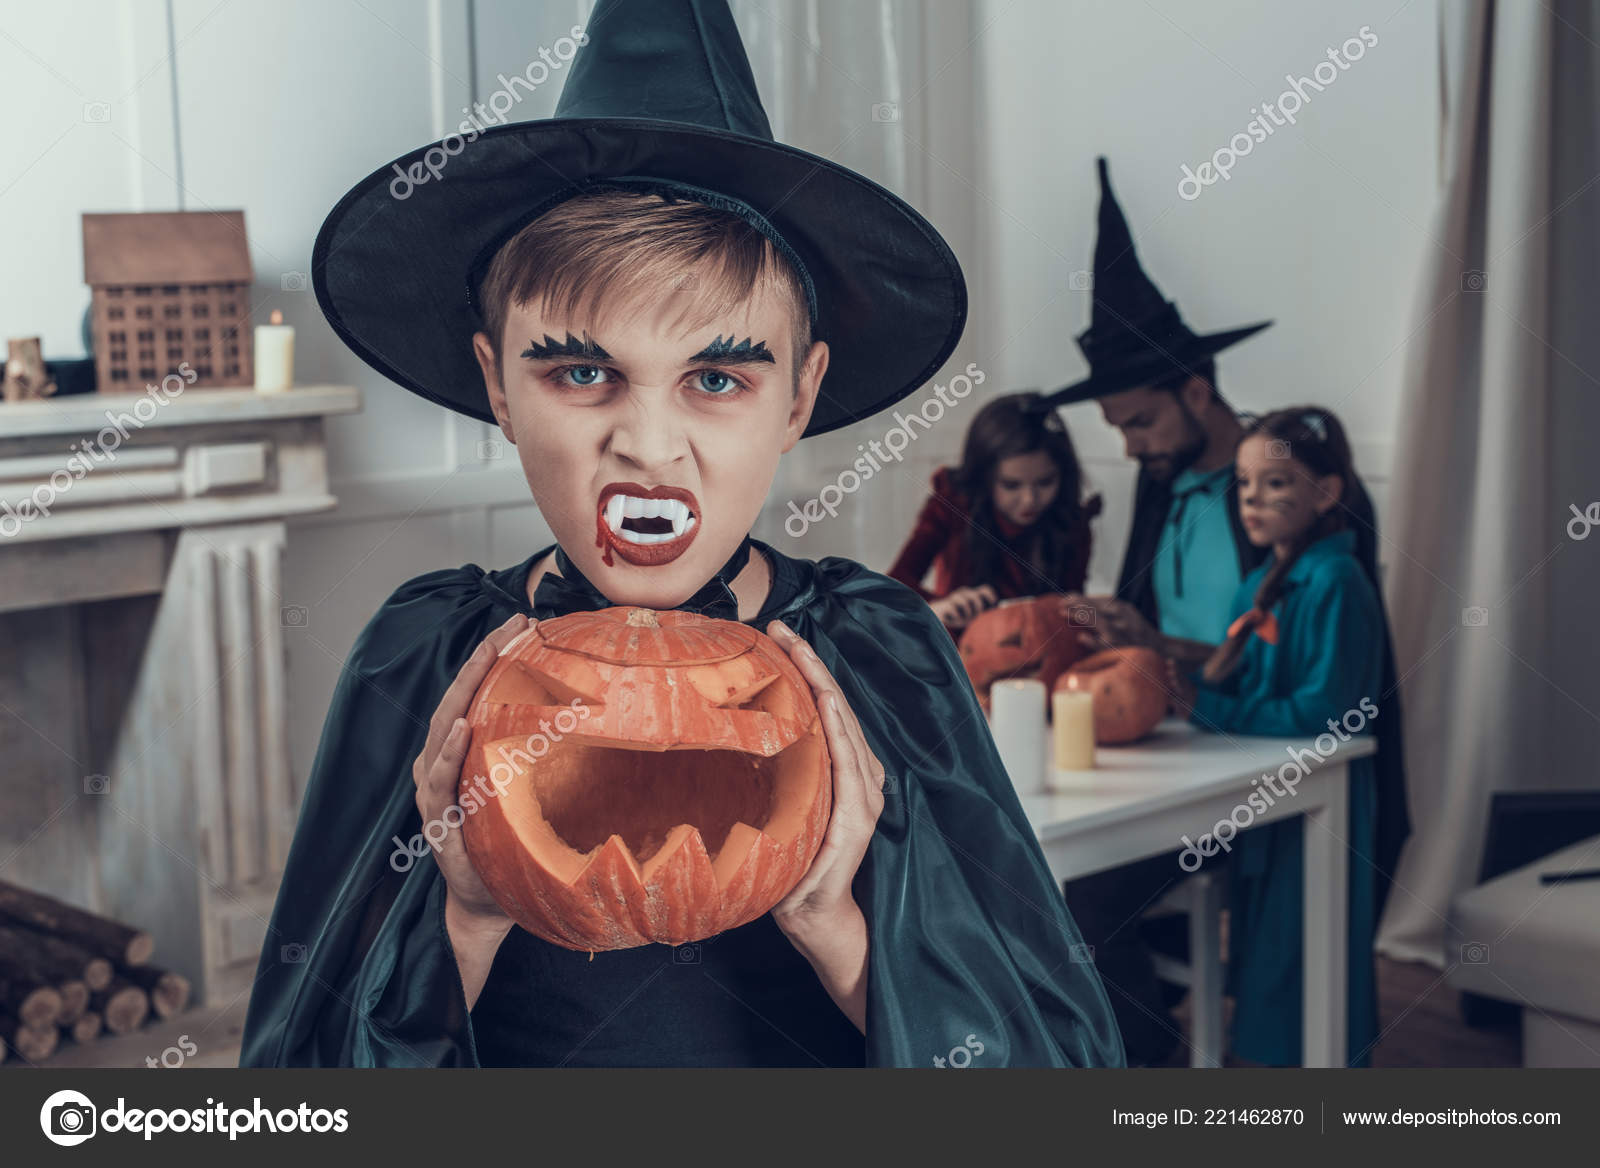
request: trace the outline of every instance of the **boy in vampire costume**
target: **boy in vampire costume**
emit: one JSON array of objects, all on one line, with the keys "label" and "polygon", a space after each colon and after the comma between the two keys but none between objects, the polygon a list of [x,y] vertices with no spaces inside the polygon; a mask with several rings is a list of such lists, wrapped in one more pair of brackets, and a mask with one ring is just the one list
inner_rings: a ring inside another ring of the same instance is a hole
[{"label": "boy in vampire costume", "polygon": [[[1040,399],[1039,409],[1098,399],[1106,422],[1122,430],[1128,455],[1140,461],[1131,527],[1115,598],[1068,597],[1063,605],[1091,604],[1097,611],[1095,630],[1084,639],[1107,645],[1143,644],[1187,669],[1200,667],[1224,639],[1238,583],[1263,562],[1271,548],[1251,544],[1240,516],[1234,454],[1243,430],[1240,418],[1216,389],[1214,354],[1268,327],[1268,321],[1208,334],[1194,333],[1141,267],[1128,224],[1110,186],[1107,162],[1097,160],[1100,191],[1090,327],[1076,339],[1090,367],[1090,376]],[[1137,934],[1138,915],[1184,872],[1174,855],[1164,855],[1067,883],[1067,899],[1106,979],[1132,1064],[1165,1062],[1177,1038],[1163,1005],[1150,954]],[[1378,802],[1375,857],[1379,916],[1409,827],[1403,768],[1400,706],[1387,615],[1383,616],[1381,716],[1375,722]],[[1353,474],[1345,517],[1356,538],[1356,553],[1379,596],[1376,518],[1368,493]]]},{"label": "boy in vampire costume", "polygon": [[[847,169],[773,141],[736,28],[723,0],[599,3],[552,120],[509,125],[416,151],[392,164],[404,175],[431,151],[447,160],[439,176],[394,199],[389,164],[356,186],[333,210],[313,249],[314,290],[335,331],[368,363],[415,394],[502,428],[558,541],[511,568],[437,570],[399,586],[357,639],[333,696],[249,1007],[241,1065],[933,1065],[974,1036],[986,1065],[1120,1066],[1123,1051],[1107,999],[1000,761],[951,640],[917,593],[848,559],[796,560],[749,536],[782,455],[798,440],[866,418],[924,385],[954,350],[965,320],[965,289],[957,261],[934,229],[906,203]],[[793,892],[766,916],[681,950],[659,945],[587,954],[546,943],[512,924],[485,890],[453,829],[432,848],[405,845],[451,806],[465,750],[462,715],[493,658],[530,623],[620,604],[689,611],[755,625],[785,649],[816,694],[833,766],[834,810],[819,855]]]}]

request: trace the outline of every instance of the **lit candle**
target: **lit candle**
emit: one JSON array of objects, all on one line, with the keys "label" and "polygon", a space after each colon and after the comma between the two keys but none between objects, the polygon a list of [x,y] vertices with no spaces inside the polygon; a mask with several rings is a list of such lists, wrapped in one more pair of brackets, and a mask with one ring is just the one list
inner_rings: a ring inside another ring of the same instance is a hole
[{"label": "lit candle", "polygon": [[1046,742],[1046,690],[1043,682],[1035,679],[1009,679],[995,682],[991,688],[991,732],[1008,774],[1019,791],[1026,793],[1040,791],[1045,781]]},{"label": "lit candle", "polygon": [[1052,699],[1054,750],[1054,767],[1060,770],[1089,770],[1095,766],[1095,743],[1092,693],[1062,689],[1055,692]]},{"label": "lit candle", "polygon": [[294,327],[283,323],[282,311],[273,310],[270,315],[270,324],[256,326],[254,332],[254,370],[256,391],[266,393],[288,392],[293,383]]}]

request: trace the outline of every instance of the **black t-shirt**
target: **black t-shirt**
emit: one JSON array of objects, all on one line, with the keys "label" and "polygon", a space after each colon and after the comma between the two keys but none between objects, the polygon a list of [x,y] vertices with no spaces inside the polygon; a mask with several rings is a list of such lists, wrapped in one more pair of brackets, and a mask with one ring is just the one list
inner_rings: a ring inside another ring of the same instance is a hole
[{"label": "black t-shirt", "polygon": [[810,966],[768,915],[697,944],[672,947],[656,945],[590,954],[563,949],[515,927],[502,944],[471,1017],[481,1066],[863,1066],[865,1039],[828,995]]}]

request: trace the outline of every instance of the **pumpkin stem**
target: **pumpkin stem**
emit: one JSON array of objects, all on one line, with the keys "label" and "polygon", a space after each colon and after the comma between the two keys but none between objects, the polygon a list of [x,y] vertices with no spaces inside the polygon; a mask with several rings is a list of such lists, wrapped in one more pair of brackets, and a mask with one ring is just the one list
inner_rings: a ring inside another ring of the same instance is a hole
[{"label": "pumpkin stem", "polygon": [[634,627],[660,627],[656,614],[653,610],[642,608],[634,608],[629,611],[626,621],[626,625]]}]

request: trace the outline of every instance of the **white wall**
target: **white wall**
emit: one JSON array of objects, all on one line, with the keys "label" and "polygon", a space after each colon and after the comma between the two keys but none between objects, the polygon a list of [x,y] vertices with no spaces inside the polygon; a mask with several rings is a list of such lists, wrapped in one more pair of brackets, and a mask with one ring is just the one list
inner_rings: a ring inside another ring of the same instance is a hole
[{"label": "white wall", "polygon": [[[1358,439],[1369,480],[1383,475],[1411,291],[1434,181],[1434,0],[1374,12],[1355,6],[956,0],[850,0],[737,0],[734,6],[777,132],[786,140],[857,167],[927,211],[961,257],[972,290],[971,326],[948,369],[976,360],[988,384],[917,443],[906,463],[849,501],[847,515],[795,544],[781,534],[787,498],[805,499],[887,428],[878,419],[801,446],[786,467],[758,533],[803,555],[846,554],[884,568],[910,525],[932,467],[953,457],[981,394],[1071,381],[1083,370],[1071,336],[1087,324],[1088,304],[1068,278],[1090,264],[1095,204],[1092,157],[1104,150],[1148,268],[1199,330],[1275,315],[1279,324],[1221,360],[1224,391],[1247,408],[1315,399],[1341,411]],[[250,237],[258,318],[277,306],[298,329],[300,380],[357,383],[367,396],[365,413],[333,422],[330,437],[339,511],[291,530],[284,603],[306,606],[310,620],[289,639],[295,775],[305,777],[343,653],[374,608],[403,579],[441,566],[514,564],[549,538],[513,460],[482,456],[488,427],[442,412],[375,376],[334,339],[300,281],[322,216],[357,178],[455,126],[475,87],[481,98],[589,12],[584,0],[386,0],[382,3],[57,0],[8,6],[0,46],[0,100],[7,148],[0,157],[0,220],[5,226],[7,280],[0,281],[0,333],[44,336],[47,357],[78,356],[83,287],[79,216],[84,211],[243,208]],[[1180,162],[1196,163],[1248,121],[1250,108],[1366,23],[1380,44],[1221,184],[1190,204],[1175,195]],[[1100,530],[1093,577],[1108,582],[1120,553],[1129,471],[1093,406],[1074,408],[1068,421],[1111,508]],[[555,85],[524,100],[516,117],[548,116],[559,92]],[[875,101],[898,101],[900,121],[873,123]],[[873,35],[814,39],[852,21]],[[87,102],[108,102],[108,120],[84,121]]]},{"label": "white wall", "polygon": [[[1383,514],[1392,430],[1413,298],[1436,182],[1437,131],[1436,0],[1400,5],[1273,3],[1269,0],[1021,3],[979,0],[976,15],[987,149],[972,182],[984,209],[982,254],[974,275],[977,352],[1000,390],[1063,386],[1087,371],[1073,338],[1089,323],[1089,293],[1072,289],[1071,273],[1091,269],[1099,189],[1092,160],[1104,153],[1145,268],[1198,332],[1271,318],[1276,325],[1218,358],[1219,387],[1235,405],[1255,411],[1315,401],[1338,412],[1356,444],[1358,464]],[[1229,178],[1186,202],[1176,191],[1182,163],[1198,167],[1284,89],[1286,72],[1303,76],[1364,25],[1379,41],[1286,125],[1240,160]],[[1124,541],[1133,469],[1094,404],[1064,413],[1095,486],[1107,494],[1090,577],[1104,585],[1114,580]]]}]

